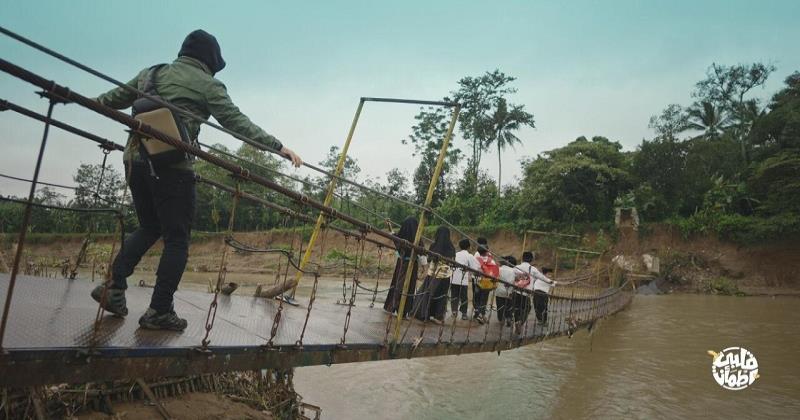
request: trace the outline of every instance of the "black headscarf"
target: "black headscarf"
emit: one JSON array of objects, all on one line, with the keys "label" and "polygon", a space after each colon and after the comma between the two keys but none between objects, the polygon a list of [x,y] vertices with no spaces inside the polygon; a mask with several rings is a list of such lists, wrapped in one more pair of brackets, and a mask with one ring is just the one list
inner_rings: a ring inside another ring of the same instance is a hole
[{"label": "black headscarf", "polygon": [[221,54],[221,49],[215,37],[203,30],[198,29],[190,33],[185,39],[177,56],[186,56],[194,58],[203,62],[215,75],[225,67],[226,63]]},{"label": "black headscarf", "polygon": [[450,231],[446,226],[441,226],[437,229],[434,240],[429,249],[431,251],[451,259],[455,257],[455,250],[450,237]]},{"label": "black headscarf", "polygon": [[[414,242],[418,225],[418,221],[415,217],[411,216],[404,220],[401,224],[400,229],[396,235],[400,238],[412,243]],[[400,252],[404,257],[408,256],[410,253],[410,249],[404,245],[396,242],[396,246]]]}]

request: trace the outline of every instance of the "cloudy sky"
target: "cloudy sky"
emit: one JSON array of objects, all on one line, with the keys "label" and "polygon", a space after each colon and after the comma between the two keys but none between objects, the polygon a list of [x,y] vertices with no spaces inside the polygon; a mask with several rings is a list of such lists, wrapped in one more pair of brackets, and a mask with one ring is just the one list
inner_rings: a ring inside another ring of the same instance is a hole
[{"label": "cloudy sky", "polygon": [[[430,1],[289,1],[17,1],[1,0],[1,25],[127,82],[143,67],[173,60],[186,33],[200,27],[218,36],[228,67],[216,76],[226,84],[233,99],[253,120],[311,162],[321,161],[330,146],[342,144],[360,96],[439,99],[455,88],[457,80],[497,68],[517,78],[518,93],[511,98],[536,116],[536,128],[519,132],[524,144],[503,155],[504,181],[511,184],[520,173],[518,160],[563,145],[579,136],[602,135],[621,142],[630,151],[652,134],[647,127],[648,118],[671,103],[691,104],[690,91],[712,62],[731,64],[761,61],[775,64],[778,69],[759,96],[768,97],[789,73],[800,69],[799,1]],[[399,142],[410,133],[417,107],[407,105],[367,104],[350,153],[361,163],[362,175],[377,178],[395,166],[410,173],[416,165],[410,147]],[[0,35],[0,56],[91,97],[113,86]],[[30,178],[42,125],[6,111],[0,114],[1,173]],[[69,183],[78,163],[98,163],[103,159],[97,147],[55,129],[46,153],[42,180]],[[72,105],[58,108],[53,116],[120,142],[126,138],[121,126]],[[0,73],[0,96],[43,113],[47,104],[35,96],[31,86]],[[201,141],[238,147],[238,141],[207,127],[201,132]],[[0,194],[25,194],[26,186],[0,179]],[[491,152],[484,159],[485,169],[496,175],[497,155]],[[460,138],[455,145],[467,149]],[[302,176],[306,169],[291,171]]]}]

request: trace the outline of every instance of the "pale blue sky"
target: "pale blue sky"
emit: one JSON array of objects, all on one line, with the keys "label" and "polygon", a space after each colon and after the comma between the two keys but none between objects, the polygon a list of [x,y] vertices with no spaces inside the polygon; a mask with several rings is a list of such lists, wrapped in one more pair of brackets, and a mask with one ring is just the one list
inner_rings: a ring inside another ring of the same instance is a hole
[{"label": "pale blue sky", "polygon": [[[490,1],[314,2],[228,1],[0,1],[0,24],[127,82],[143,67],[174,59],[184,35],[200,27],[218,36],[228,67],[218,74],[233,98],[251,118],[314,164],[322,159],[329,146],[342,144],[360,95],[436,99],[450,93],[459,78],[497,68],[518,78],[513,102],[522,103],[535,115],[537,128],[519,132],[525,144],[503,154],[504,181],[520,175],[518,160],[565,144],[581,135],[602,135],[621,142],[629,151],[651,134],[647,127],[648,118],[670,103],[691,104],[690,91],[712,62],[727,64],[757,61],[772,62],[779,68],[760,95],[766,97],[779,88],[786,75],[800,69],[799,1]],[[377,177],[396,166],[410,174],[416,165],[409,147],[399,143],[409,133],[417,107],[369,103],[364,113],[351,151],[368,177]],[[0,36],[0,56],[93,97],[111,85]],[[42,125],[9,113],[1,113],[2,172],[30,177]],[[79,162],[99,163],[102,157],[95,147],[55,129],[46,157],[42,180],[69,182]],[[120,127],[74,105],[57,109],[55,116],[121,142],[126,138]],[[0,96],[44,113],[46,103],[33,97],[31,86],[0,73]],[[205,127],[200,139],[236,147],[238,142]],[[23,194],[25,187],[0,180],[0,193]],[[484,167],[496,177],[497,155],[491,152],[484,158]]]}]

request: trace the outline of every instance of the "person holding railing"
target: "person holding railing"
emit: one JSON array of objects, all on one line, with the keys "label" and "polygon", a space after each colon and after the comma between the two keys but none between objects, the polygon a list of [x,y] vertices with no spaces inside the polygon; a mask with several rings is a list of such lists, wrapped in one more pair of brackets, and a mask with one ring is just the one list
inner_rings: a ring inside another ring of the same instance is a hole
[{"label": "person holding railing", "polygon": [[516,272],[515,268],[517,261],[514,256],[509,255],[503,257],[499,270],[499,276],[503,283],[496,286],[495,293],[495,298],[497,309],[497,317],[500,322],[505,322],[506,326],[510,328],[514,313],[514,309],[512,304],[513,300],[513,288],[511,285],[515,284],[516,276]]},{"label": "person holding railing", "polygon": [[[128,236],[113,264],[111,284],[98,286],[90,294],[105,310],[120,316],[128,314],[125,296],[127,281],[142,257],[159,238],[163,238],[164,246],[156,274],[156,281],[149,307],[139,320],[140,328],[183,331],[188,323],[174,312],[173,298],[187,263],[190,233],[195,210],[195,177],[192,167],[193,160],[186,154],[158,140],[145,137],[134,131],[129,137],[123,156],[127,179],[139,223],[138,229]],[[212,116],[225,128],[258,143],[290,160],[294,166],[301,166],[302,159],[278,140],[256,125],[236,107],[227,93],[225,85],[213,76],[227,66],[216,38],[203,30],[195,30],[186,37],[176,59],[171,63],[145,68],[126,84],[130,88],[117,87],[95,98],[101,104],[118,109],[133,108],[134,117],[143,123],[190,144],[196,145],[201,123]],[[177,107],[179,111],[136,93],[136,89]]]},{"label": "person holding railing", "polygon": [[[473,319],[480,324],[487,322],[486,313],[486,307],[488,303],[490,292],[498,285],[489,277],[484,277],[476,276],[473,280],[473,298],[474,312]],[[480,266],[482,272],[487,275],[495,278],[499,277],[499,267],[489,249],[487,238],[482,237],[477,238],[478,246],[477,250],[474,256]]]},{"label": "person holding railing", "polygon": [[[452,272],[450,282],[451,308],[452,316],[455,318],[460,310],[462,320],[467,320],[468,302],[468,286],[471,284],[474,274],[460,267],[455,267]],[[455,262],[475,270],[480,270],[480,265],[475,258],[469,251],[470,247],[470,243],[469,239],[465,238],[459,241],[459,247],[460,251],[455,254]]]},{"label": "person holding railing", "polygon": [[[384,306],[384,310],[389,313],[397,313],[402,295],[407,270],[411,270],[411,277],[407,293],[407,297],[402,316],[406,317],[410,314],[414,305],[414,296],[418,274],[418,270],[419,266],[423,266],[428,262],[424,256],[419,256],[411,263],[411,256],[412,252],[411,248],[400,242],[395,242],[397,259],[391,283]],[[418,220],[412,216],[407,218],[402,222],[399,230],[396,236],[399,238],[414,244],[418,224]]]},{"label": "person holding railing", "polygon": [[[428,262],[427,274],[420,290],[420,301],[415,316],[419,320],[426,321],[431,320],[441,324],[445,319],[447,295],[451,274],[451,269],[449,265],[432,255]],[[433,252],[449,259],[455,258],[455,249],[450,238],[450,229],[444,226],[437,227],[434,241],[428,249]]]}]

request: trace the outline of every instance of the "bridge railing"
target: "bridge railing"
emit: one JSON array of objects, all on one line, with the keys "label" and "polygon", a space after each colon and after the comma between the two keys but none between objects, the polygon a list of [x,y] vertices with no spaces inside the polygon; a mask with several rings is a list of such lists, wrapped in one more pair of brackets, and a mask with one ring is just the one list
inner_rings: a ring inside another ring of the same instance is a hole
[{"label": "bridge railing", "polygon": [[[253,173],[246,167],[176,139],[131,117],[5,60],[0,58],[0,70],[42,89],[41,95],[50,101],[47,115],[41,115],[5,100],[0,100],[0,110],[10,110],[44,123],[44,132],[23,219],[0,324],[0,350],[3,341],[34,197],[50,127],[54,126],[100,144],[106,152],[124,149],[120,145],[53,118],[53,109],[57,103],[74,103],[126,126],[132,132],[161,141],[229,172],[235,181],[233,186],[198,177],[199,181],[231,194],[233,204],[213,297],[209,306],[205,336],[199,346],[204,351],[208,350],[216,313],[218,295],[223,292],[226,284],[228,249],[279,255],[283,260],[281,284],[272,289],[261,289],[259,295],[272,298],[276,291],[288,291],[289,273],[313,276],[314,281],[306,308],[305,321],[295,346],[302,347],[304,335],[312,314],[318,284],[324,264],[319,260],[306,267],[297,257],[303,252],[303,238],[298,239],[299,254],[295,254],[294,242],[289,250],[261,248],[236,241],[233,230],[237,204],[241,200],[248,200],[285,215],[295,227],[297,223],[310,223],[316,219],[305,212],[309,207],[317,211],[322,222],[322,238],[317,256],[325,255],[325,237],[331,232],[343,236],[353,244],[354,259],[342,261],[343,279],[343,295],[340,302],[348,307],[343,323],[343,331],[339,346],[347,345],[348,328],[359,289],[371,294],[371,307],[375,302],[378,294],[389,291],[380,289],[380,276],[384,255],[397,251],[410,250],[412,262],[416,255],[424,255],[477,276],[485,277],[520,296],[523,308],[532,306],[532,292],[464,265],[421,246],[422,222],[413,243],[396,235],[288,188],[266,177]],[[480,327],[470,319],[466,329],[464,343],[480,342],[482,347],[491,341],[495,347],[507,336],[507,343],[520,345],[538,337],[570,333],[575,328],[619,310],[629,301],[627,291],[617,288],[587,296],[550,296],[547,320],[532,315],[515,321],[513,328],[492,319],[494,296],[490,296],[488,322]],[[404,301],[420,297],[424,294],[409,287],[412,270],[394,274],[403,278],[402,289],[393,291],[400,294],[401,304],[396,316],[387,315],[383,346],[389,348],[405,344],[411,345],[412,353],[422,345],[455,345],[458,327],[455,316],[450,324],[440,323],[433,342],[426,342],[430,328],[427,322],[418,324],[402,321]],[[367,286],[361,280],[367,243],[379,253],[379,274],[374,287]],[[297,208],[282,206],[247,191],[247,184],[263,186],[291,200]],[[286,299],[278,299],[278,306],[265,347],[274,348],[276,332],[281,322]],[[426,206],[410,203],[422,211],[422,221],[427,216],[436,217],[458,232],[462,232]],[[330,177],[351,184],[356,183],[333,173],[324,172]],[[432,103],[436,105],[455,106],[456,110],[450,129],[451,133],[457,114],[458,104]],[[349,230],[331,223],[339,219],[353,227]],[[87,68],[93,74],[119,85],[125,85]],[[248,143],[252,141],[208,123]],[[389,101],[381,98],[362,98],[362,104],[365,100]],[[438,177],[434,175],[429,193],[433,190]],[[98,308],[97,325],[102,313]],[[394,259],[387,257],[387,266]],[[308,246],[306,250],[310,256],[312,251]],[[7,35],[11,32],[0,28]],[[413,308],[411,315],[419,309]],[[164,103],[171,108],[175,105]]]}]

